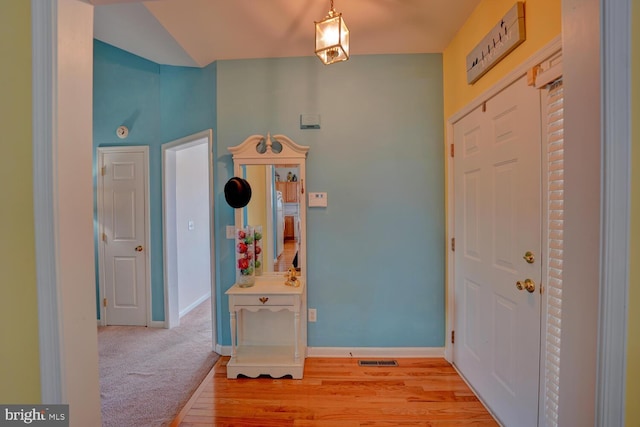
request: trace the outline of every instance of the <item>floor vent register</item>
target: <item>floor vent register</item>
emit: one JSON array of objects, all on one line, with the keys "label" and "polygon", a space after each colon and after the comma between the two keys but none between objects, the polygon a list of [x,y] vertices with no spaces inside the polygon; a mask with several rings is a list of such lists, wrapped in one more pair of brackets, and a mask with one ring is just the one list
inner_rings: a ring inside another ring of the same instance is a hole
[{"label": "floor vent register", "polygon": [[399,366],[397,361],[395,360],[359,360],[358,363],[359,366],[372,367],[370,366],[389,367],[394,367]]}]

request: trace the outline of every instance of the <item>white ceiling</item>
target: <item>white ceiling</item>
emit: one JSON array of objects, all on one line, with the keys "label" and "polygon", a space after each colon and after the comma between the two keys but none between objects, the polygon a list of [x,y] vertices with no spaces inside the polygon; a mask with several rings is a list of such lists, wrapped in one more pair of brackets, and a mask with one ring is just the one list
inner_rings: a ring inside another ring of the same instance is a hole
[{"label": "white ceiling", "polygon": [[[95,5],[95,38],[160,64],[202,67],[216,60],[255,58],[309,56],[314,54],[314,22],[324,18],[330,7],[330,0],[88,0]],[[406,53],[441,53],[481,0],[334,0],[335,11],[341,12],[350,30],[351,55]]]}]

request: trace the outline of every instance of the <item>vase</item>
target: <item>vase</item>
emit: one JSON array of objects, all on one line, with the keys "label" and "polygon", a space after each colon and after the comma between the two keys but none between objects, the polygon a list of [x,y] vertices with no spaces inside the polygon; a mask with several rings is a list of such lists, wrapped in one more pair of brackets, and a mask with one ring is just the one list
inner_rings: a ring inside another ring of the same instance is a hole
[{"label": "vase", "polygon": [[236,255],[235,260],[236,282],[239,287],[249,287],[255,285],[255,257],[254,232],[253,227],[245,227],[243,228],[236,228],[235,237],[235,251]]},{"label": "vase", "polygon": [[262,250],[263,228],[260,224],[260,226],[254,226],[254,246],[255,268],[255,275],[259,276],[263,274],[263,254]]}]

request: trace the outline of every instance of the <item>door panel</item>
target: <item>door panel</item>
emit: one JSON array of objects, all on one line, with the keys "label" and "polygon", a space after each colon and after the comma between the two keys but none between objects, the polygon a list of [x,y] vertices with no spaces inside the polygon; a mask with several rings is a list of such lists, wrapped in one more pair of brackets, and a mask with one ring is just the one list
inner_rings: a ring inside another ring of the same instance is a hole
[{"label": "door panel", "polygon": [[[541,171],[540,96],[537,90],[527,86],[523,77],[454,124],[453,131],[457,154],[454,160],[455,235],[458,249],[455,253],[455,315],[456,341],[453,350],[454,364],[504,425],[537,426],[540,343],[540,296],[539,289],[542,269],[539,261],[541,248]],[[533,293],[516,288],[516,282],[524,283],[525,279],[532,279],[536,287]],[[528,250],[536,254],[536,261],[529,265],[522,257]]]},{"label": "door panel", "polygon": [[515,397],[514,389],[516,376],[514,359],[516,359],[515,348],[517,341],[516,331],[517,313],[517,304],[500,296],[494,296],[493,313],[494,311],[494,321],[493,328],[495,335],[495,356],[493,362],[493,374],[505,390]]},{"label": "door panel", "polygon": [[477,327],[480,325],[480,310],[479,305],[481,286],[468,279],[465,282],[464,299],[463,310],[465,314],[465,333],[461,336],[467,353],[467,357],[471,356],[478,362],[480,362],[480,342],[482,335],[482,329]]},{"label": "door panel", "polygon": [[493,192],[494,196],[493,211],[493,223],[500,226],[493,227],[493,235],[492,241],[494,245],[492,253],[495,268],[500,269],[512,274],[517,274],[517,269],[515,255],[515,241],[517,237],[516,222],[517,215],[516,208],[516,198],[514,181],[517,177],[517,170],[518,166],[517,161],[512,160],[501,164],[495,165],[493,169]]},{"label": "door panel", "polygon": [[147,266],[148,260],[146,212],[147,197],[146,190],[146,153],[141,151],[107,151],[102,153],[101,162],[103,173],[101,181],[101,223],[103,232],[101,261],[104,274],[105,320],[107,325],[147,325]]},{"label": "door panel", "polygon": [[114,189],[113,193],[113,209],[114,213],[113,238],[118,241],[129,240],[135,240],[135,236],[136,232],[135,228],[136,222],[136,191],[132,190],[118,191]]},{"label": "door panel", "polygon": [[464,246],[465,256],[480,261],[480,221],[478,209],[479,201],[478,199],[479,175],[477,170],[465,174],[464,179],[465,179],[463,188],[464,194]]},{"label": "door panel", "polygon": [[113,264],[114,267],[113,272],[114,281],[113,300],[113,307],[117,309],[120,308],[134,308],[138,306],[137,289],[136,285],[137,281],[136,260],[134,257],[114,257]]}]

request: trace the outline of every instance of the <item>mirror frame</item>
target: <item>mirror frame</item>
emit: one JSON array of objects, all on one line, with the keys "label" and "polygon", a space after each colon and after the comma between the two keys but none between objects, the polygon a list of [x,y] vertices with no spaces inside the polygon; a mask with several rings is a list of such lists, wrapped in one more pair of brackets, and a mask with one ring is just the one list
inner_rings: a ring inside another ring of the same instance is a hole
[{"label": "mirror frame", "polygon": [[[285,135],[278,134],[271,136],[269,132],[267,135],[252,135],[236,146],[227,148],[232,154],[234,166],[234,176],[243,177],[242,167],[249,165],[279,165],[284,164],[297,166],[299,170],[298,177],[300,184],[299,205],[300,227],[300,241],[298,249],[298,261],[300,269],[300,275],[306,281],[307,260],[306,253],[307,249],[306,240],[306,196],[305,192],[306,168],[306,158],[310,147],[299,145]],[[236,228],[242,222],[243,208],[234,209],[234,219]],[[261,276],[256,276],[256,280],[262,277],[282,276],[284,272],[266,272]],[[258,147],[263,144],[264,152],[259,152]],[[281,145],[281,150],[273,150],[277,144]]]}]

